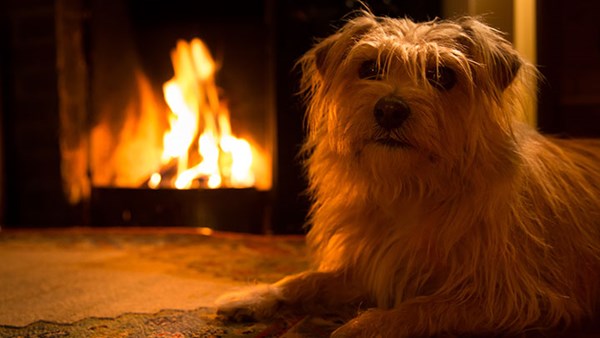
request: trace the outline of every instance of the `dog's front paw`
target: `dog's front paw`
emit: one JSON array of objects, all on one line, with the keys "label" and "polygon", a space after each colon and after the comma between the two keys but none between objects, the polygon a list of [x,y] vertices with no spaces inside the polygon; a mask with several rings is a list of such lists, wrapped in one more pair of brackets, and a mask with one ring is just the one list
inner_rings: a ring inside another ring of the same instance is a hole
[{"label": "dog's front paw", "polygon": [[218,315],[225,319],[239,322],[254,321],[259,321],[271,318],[276,314],[281,304],[281,298],[279,289],[271,285],[256,285],[239,291],[226,294],[217,299],[216,303]]}]

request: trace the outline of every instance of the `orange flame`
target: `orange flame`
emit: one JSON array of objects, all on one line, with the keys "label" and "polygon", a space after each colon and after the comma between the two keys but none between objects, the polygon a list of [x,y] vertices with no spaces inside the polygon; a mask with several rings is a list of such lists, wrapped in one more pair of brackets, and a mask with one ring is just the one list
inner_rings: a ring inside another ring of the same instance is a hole
[{"label": "orange flame", "polygon": [[171,58],[175,76],[163,85],[163,91],[166,102],[170,108],[169,123],[170,128],[165,132],[163,139],[162,168],[148,179],[148,187],[155,188],[164,186],[164,173],[170,170],[176,171],[168,184],[178,189],[186,189],[198,186],[210,188],[228,187],[239,188],[249,187],[255,184],[254,170],[260,170],[258,160],[252,155],[258,153],[247,140],[232,135],[228,107],[219,100],[218,89],[215,83],[216,64],[205,44],[200,39],[196,38],[188,42],[180,40],[171,54]]}]

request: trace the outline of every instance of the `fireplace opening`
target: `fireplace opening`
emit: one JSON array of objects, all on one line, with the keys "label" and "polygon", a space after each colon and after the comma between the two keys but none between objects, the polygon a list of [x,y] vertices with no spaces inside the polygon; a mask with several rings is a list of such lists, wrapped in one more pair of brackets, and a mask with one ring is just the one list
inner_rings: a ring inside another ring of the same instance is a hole
[{"label": "fireplace opening", "polygon": [[[90,194],[90,208],[92,225],[193,225],[232,231],[257,232],[268,231],[268,198],[272,183],[272,164],[275,117],[272,89],[272,61],[269,54],[273,44],[269,39],[265,14],[266,4],[228,9],[214,5],[207,8],[181,1],[145,2],[132,0],[128,2],[92,1],[90,64],[91,88],[91,114],[88,155]],[[86,191],[75,187],[71,191]]]}]

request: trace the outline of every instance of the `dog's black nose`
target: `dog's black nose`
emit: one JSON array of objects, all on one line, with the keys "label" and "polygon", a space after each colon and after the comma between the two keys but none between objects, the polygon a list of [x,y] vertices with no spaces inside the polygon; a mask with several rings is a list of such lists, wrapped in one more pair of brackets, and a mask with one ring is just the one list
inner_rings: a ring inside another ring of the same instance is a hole
[{"label": "dog's black nose", "polygon": [[376,104],[374,108],[374,114],[377,124],[383,128],[389,130],[395,129],[400,127],[410,115],[410,108],[406,103],[396,96],[387,96],[380,99]]}]

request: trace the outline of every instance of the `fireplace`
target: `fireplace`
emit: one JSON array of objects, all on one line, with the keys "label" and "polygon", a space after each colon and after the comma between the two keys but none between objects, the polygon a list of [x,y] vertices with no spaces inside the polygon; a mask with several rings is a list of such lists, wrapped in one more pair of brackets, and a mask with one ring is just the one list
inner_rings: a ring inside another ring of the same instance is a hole
[{"label": "fireplace", "polygon": [[[81,1],[69,0],[8,0],[1,5],[0,98],[2,113],[3,166],[2,201],[3,224],[10,226],[187,226],[256,233],[302,233],[308,205],[300,160],[297,155],[303,138],[303,105],[297,96],[299,75],[293,64],[315,39],[333,32],[332,23],[360,4],[352,1],[315,1],[283,2],[268,0],[229,3],[174,0]],[[370,5],[378,13],[399,16],[409,14],[416,19],[439,16],[439,1],[397,5],[376,1]],[[184,143],[179,149],[168,151],[168,143]],[[228,144],[242,150],[235,153]],[[239,168],[245,169],[245,174],[237,175]]]},{"label": "fireplace", "polygon": [[[127,2],[93,1],[91,5],[90,34],[91,115],[87,163],[90,179],[90,212],[91,225],[190,225],[230,231],[257,232],[269,231],[269,199],[272,186],[272,163],[274,144],[273,65],[265,12],[266,4],[260,3],[227,9],[224,5],[199,6],[189,2],[149,2],[132,0]],[[75,186],[74,191],[86,191]]]}]

